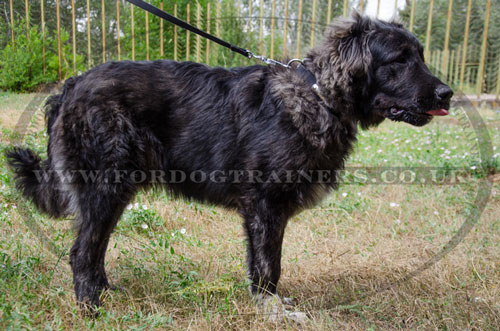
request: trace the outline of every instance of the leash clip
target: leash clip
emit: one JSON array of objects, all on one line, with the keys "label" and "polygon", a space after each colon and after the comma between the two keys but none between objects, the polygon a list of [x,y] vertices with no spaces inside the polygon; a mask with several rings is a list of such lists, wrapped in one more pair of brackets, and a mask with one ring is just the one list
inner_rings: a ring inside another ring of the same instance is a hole
[{"label": "leash clip", "polygon": [[254,58],[263,62],[269,65],[279,65],[287,68],[291,67],[287,64],[282,63],[278,61],[271,59],[261,55],[256,55],[251,52],[252,51],[248,51],[249,57],[250,58]]}]

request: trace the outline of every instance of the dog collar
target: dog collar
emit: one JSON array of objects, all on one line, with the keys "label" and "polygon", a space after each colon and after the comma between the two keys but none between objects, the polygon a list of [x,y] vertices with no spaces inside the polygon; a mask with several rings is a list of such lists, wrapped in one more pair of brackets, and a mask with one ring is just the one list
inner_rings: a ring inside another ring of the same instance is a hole
[{"label": "dog collar", "polygon": [[302,62],[297,66],[297,72],[306,83],[322,101],[325,101],[323,97],[320,92],[320,91],[315,75],[304,66]]}]

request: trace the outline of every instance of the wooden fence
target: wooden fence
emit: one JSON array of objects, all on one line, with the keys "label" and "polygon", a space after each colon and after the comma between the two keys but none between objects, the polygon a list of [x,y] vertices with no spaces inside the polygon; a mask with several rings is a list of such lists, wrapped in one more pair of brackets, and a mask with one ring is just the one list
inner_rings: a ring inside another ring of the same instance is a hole
[{"label": "wooden fence", "polygon": [[[239,65],[249,63],[244,59],[235,57],[230,53],[208,41],[150,15],[122,0],[101,0],[99,8],[95,8],[96,1],[71,1],[70,27],[61,27],[60,0],[39,0],[39,24],[43,38],[50,33],[46,31],[46,17],[54,18],[54,13],[46,13],[45,5],[49,1],[56,3],[55,14],[59,79],[65,78],[62,69],[66,64],[71,70],[63,70],[71,74],[109,60],[148,60],[168,57],[177,60],[191,60],[212,65]],[[168,2],[151,0],[155,4],[197,27],[222,38],[227,37],[236,39],[230,41],[257,53],[279,58],[294,57],[303,57],[306,50],[315,45],[321,38],[323,31],[335,16],[346,15],[353,7],[362,12],[366,3],[362,0],[327,0],[327,8],[318,8],[318,0],[306,1],[298,0],[298,8],[290,8],[289,0],[265,0],[227,1],[205,1],[203,5],[198,2],[188,3],[182,7]],[[463,44],[454,49],[449,48],[450,29],[452,18],[453,0],[449,0],[444,45],[431,45],[434,0],[430,0],[425,42],[425,57],[432,71],[457,88],[480,95],[485,92],[495,94],[498,100],[500,93],[500,55],[488,49],[488,37],[492,0],[480,0],[485,2],[484,25],[481,48],[468,48],[472,0],[468,0],[468,6],[464,28]],[[71,38],[66,42],[71,44],[72,60],[69,64],[63,60],[61,29],[71,30]],[[32,4],[25,0],[25,21],[27,30],[34,19],[31,8]],[[410,31],[414,30],[416,0],[410,0],[411,11],[408,26]],[[13,0],[9,0],[12,43],[15,45]],[[44,67],[46,47],[44,43],[42,56]],[[111,19],[106,14],[109,10],[115,14]],[[83,58],[84,67],[78,63],[77,58]],[[96,27],[100,27],[100,36],[95,33]],[[378,16],[381,0],[377,1]],[[239,36],[233,31],[242,31]]]}]

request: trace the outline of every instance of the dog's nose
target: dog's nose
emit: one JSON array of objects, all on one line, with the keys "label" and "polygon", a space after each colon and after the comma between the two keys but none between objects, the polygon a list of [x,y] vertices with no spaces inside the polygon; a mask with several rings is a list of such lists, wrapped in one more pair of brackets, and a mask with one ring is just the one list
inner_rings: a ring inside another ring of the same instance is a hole
[{"label": "dog's nose", "polygon": [[442,84],[437,87],[435,91],[437,97],[442,100],[445,101],[449,101],[453,95],[453,91],[452,90],[449,86]]}]

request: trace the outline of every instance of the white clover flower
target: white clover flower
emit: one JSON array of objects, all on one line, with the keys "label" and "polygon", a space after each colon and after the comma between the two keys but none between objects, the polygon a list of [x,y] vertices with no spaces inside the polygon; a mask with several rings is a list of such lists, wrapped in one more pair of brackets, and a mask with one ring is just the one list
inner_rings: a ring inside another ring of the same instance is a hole
[{"label": "white clover flower", "polygon": [[186,233],[186,229],[185,228],[181,228],[180,231],[181,234],[185,234]]},{"label": "white clover flower", "polygon": [[132,204],[128,204],[126,207],[127,210],[131,210],[133,207],[133,205]]},{"label": "white clover flower", "polygon": [[148,206],[146,205],[142,205],[142,209],[145,210],[149,209],[148,208]]},{"label": "white clover flower", "polygon": [[141,225],[142,230],[143,229],[147,229],[148,227],[148,225],[144,223],[142,224]]},{"label": "white clover flower", "polygon": [[401,224],[401,220],[400,219],[396,219],[395,222],[398,226],[399,225]]},{"label": "white clover flower", "polygon": [[138,209],[139,207],[139,203],[135,203],[133,206],[133,209]]},{"label": "white clover flower", "polygon": [[348,194],[344,192],[343,194],[342,192],[342,195],[343,197],[347,197]]},{"label": "white clover flower", "polygon": [[470,169],[472,170],[474,170],[478,167],[474,166],[471,166]]},{"label": "white clover flower", "polygon": [[438,211],[434,211],[434,215],[438,216],[439,214],[439,212]]},{"label": "white clover flower", "polygon": [[395,207],[399,207],[399,204],[394,202],[390,202],[390,207],[395,208]]}]

